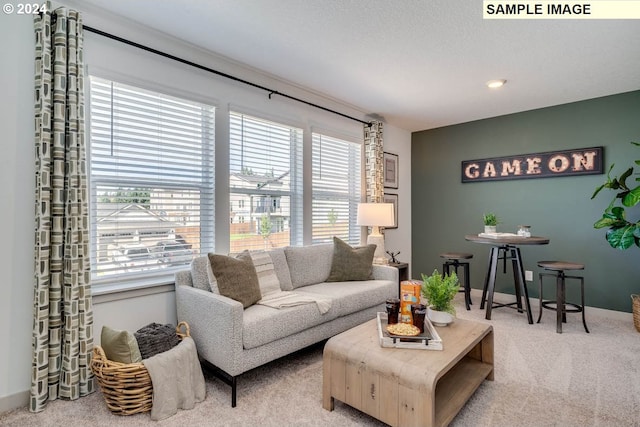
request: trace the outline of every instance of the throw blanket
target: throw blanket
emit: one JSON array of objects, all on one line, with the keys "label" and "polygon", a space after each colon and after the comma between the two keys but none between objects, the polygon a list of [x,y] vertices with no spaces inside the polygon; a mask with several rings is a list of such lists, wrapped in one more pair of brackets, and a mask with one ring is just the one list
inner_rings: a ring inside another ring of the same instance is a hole
[{"label": "throw blanket", "polygon": [[299,293],[288,291],[281,291],[268,294],[256,303],[278,309],[300,305],[314,303],[316,303],[321,314],[328,312],[331,307],[332,301],[330,299],[320,295],[309,293]]},{"label": "throw blanket", "polygon": [[185,337],[179,345],[169,350],[142,361],[148,371],[152,381],[153,391],[153,397],[151,413],[151,419],[155,421],[167,418],[177,413],[177,409],[192,409],[196,403],[204,400],[206,391],[204,378],[198,358],[195,343],[191,337]]}]

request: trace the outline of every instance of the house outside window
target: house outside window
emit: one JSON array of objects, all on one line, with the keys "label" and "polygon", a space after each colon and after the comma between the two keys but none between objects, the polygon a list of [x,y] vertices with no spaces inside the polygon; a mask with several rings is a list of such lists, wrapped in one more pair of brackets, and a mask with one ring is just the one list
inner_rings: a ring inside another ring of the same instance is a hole
[{"label": "house outside window", "polygon": [[239,208],[231,214],[245,220],[232,222],[230,233],[230,252],[237,252],[247,249],[266,249],[302,244],[302,155],[303,133],[301,129],[236,112],[230,112],[230,203]]},{"label": "house outside window", "polygon": [[90,75],[90,136],[89,157],[90,181],[91,261],[92,281],[96,283],[167,273],[172,268],[184,268],[196,255],[212,251],[214,246],[214,107],[96,77]]}]

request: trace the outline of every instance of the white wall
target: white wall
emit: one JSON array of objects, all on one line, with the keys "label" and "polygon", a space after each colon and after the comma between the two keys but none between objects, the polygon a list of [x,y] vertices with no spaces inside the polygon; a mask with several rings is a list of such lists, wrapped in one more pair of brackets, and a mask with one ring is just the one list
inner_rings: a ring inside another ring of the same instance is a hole
[{"label": "white wall", "polygon": [[[0,248],[0,346],[0,412],[26,404],[30,382],[33,280],[34,196],[33,90],[34,46],[32,17],[0,14],[0,37],[4,42],[1,72],[0,122],[2,151],[0,158],[1,200],[0,219],[5,226],[4,244]],[[304,105],[276,97],[270,101],[266,93],[108,40],[88,32],[85,39],[85,59],[90,72],[100,73],[131,83],[141,83],[182,96],[187,93],[198,99],[215,103],[219,116],[225,117],[230,105],[248,108],[261,115],[294,123],[302,127],[308,136],[311,127],[333,130],[341,134],[362,135],[362,125]],[[365,119],[364,113],[271,77],[178,42],[160,34],[140,29],[130,22],[114,18],[83,6],[78,2],[68,1],[83,12],[86,24],[193,61],[360,118]],[[106,323],[118,328],[134,330],[150,322],[175,323],[175,298],[171,286],[161,286],[146,295],[142,292],[98,296],[94,300],[94,337]],[[399,229],[387,231],[387,248],[402,251],[401,260],[410,260],[410,133],[386,124],[384,131],[385,150],[400,155],[399,210]],[[221,217],[216,223],[217,251],[225,252],[228,229],[228,194],[221,187],[229,177],[225,172],[228,134],[227,120],[218,120],[216,124],[217,210]],[[310,151],[310,137],[305,135],[305,149]],[[310,207],[311,197],[306,195],[305,202]],[[304,176],[310,180],[310,172]]]},{"label": "white wall", "polygon": [[0,397],[8,397],[0,403],[0,410],[20,404],[30,386],[31,344],[33,287],[34,197],[34,109],[33,105],[34,91],[34,40],[32,18],[28,16],[7,15],[3,13],[0,17],[0,38],[3,42],[3,56],[0,77],[2,88],[0,92],[0,138],[2,149],[0,156],[0,202],[0,223],[4,224],[3,243],[0,247],[0,383]]}]

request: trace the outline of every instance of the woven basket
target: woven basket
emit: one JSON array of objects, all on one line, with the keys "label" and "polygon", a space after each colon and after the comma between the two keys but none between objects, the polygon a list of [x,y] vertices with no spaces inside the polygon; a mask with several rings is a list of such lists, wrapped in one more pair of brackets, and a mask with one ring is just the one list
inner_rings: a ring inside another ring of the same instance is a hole
[{"label": "woven basket", "polygon": [[634,325],[637,331],[640,332],[640,295],[632,294],[631,296],[632,302],[632,306]]},{"label": "woven basket", "polygon": [[[143,363],[134,363],[128,364],[107,360],[103,349],[99,346],[95,346],[93,350],[93,357],[91,363],[91,368],[100,386],[108,408],[113,413],[119,415],[131,415],[151,411],[153,390],[151,379],[147,370]],[[176,328],[176,332],[181,339],[190,335],[189,325],[185,322],[180,322]],[[181,332],[183,327],[185,332]]]}]

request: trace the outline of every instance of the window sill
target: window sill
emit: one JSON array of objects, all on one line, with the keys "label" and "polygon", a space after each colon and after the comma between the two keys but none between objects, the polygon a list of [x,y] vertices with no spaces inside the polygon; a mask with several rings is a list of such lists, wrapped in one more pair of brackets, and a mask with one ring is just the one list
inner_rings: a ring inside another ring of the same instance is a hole
[{"label": "window sill", "polygon": [[124,280],[116,282],[92,284],[92,297],[94,305],[108,302],[169,292],[174,292],[175,288],[175,279],[173,274],[166,275],[142,278]]}]

